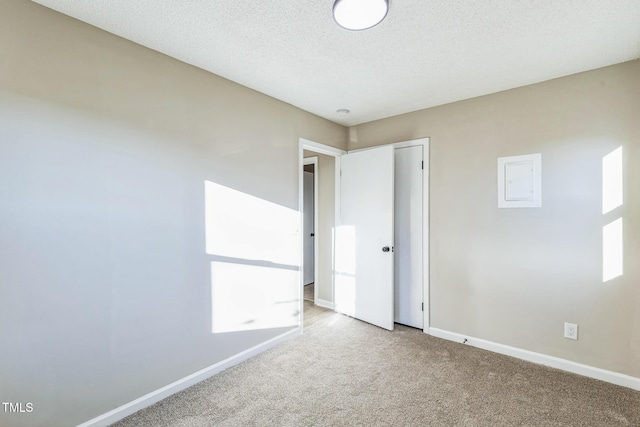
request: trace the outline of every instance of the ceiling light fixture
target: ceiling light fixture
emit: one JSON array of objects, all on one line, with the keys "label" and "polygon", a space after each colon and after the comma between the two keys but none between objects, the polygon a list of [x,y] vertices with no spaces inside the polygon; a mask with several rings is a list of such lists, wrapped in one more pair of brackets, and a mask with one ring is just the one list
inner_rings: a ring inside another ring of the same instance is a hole
[{"label": "ceiling light fixture", "polygon": [[337,110],[336,113],[340,115],[346,115],[350,113],[350,110],[342,108]]},{"label": "ceiling light fixture", "polygon": [[348,30],[363,30],[373,27],[381,22],[386,16],[389,8],[389,4],[388,0],[336,0],[333,7],[333,13],[334,19],[338,25]]}]

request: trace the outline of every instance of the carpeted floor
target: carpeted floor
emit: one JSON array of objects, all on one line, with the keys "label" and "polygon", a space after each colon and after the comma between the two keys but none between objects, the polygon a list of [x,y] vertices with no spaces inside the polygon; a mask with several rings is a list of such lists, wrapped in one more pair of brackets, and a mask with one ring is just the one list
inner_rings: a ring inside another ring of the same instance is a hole
[{"label": "carpeted floor", "polygon": [[399,326],[392,332],[328,311],[312,317],[312,324],[306,326],[303,335],[158,403],[115,424],[119,427],[142,426],[164,427],[231,426],[640,426],[640,392],[544,367],[471,347],[432,337],[412,328]]}]

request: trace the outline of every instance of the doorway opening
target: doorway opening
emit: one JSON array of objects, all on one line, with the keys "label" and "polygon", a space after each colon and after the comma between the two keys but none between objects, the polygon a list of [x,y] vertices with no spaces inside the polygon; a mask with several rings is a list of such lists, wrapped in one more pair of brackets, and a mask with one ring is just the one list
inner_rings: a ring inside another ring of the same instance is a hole
[{"label": "doorway opening", "polygon": [[[301,214],[300,242],[302,250],[300,282],[300,326],[307,326],[317,318],[334,311],[334,276],[333,272],[334,246],[333,235],[337,217],[336,195],[339,195],[339,186],[340,156],[346,153],[345,151],[304,139],[299,139],[299,207]],[[313,186],[311,182],[311,174],[313,170]]]},{"label": "doorway opening", "polygon": [[318,205],[317,201],[318,193],[318,156],[305,157],[303,161],[303,259],[304,271],[303,282],[303,297],[305,301],[315,302],[316,296],[315,288],[316,276],[316,271],[317,247],[316,243],[315,232],[318,227]]},{"label": "doorway opening", "polygon": [[[304,319],[304,297],[303,292],[305,269],[314,268],[314,306],[328,308],[391,330],[396,322],[428,331],[429,323],[428,167],[429,161],[428,138],[413,140],[347,152],[303,139],[299,143],[299,172],[300,210],[304,215],[304,158],[320,154],[330,156],[333,180],[331,197],[319,195],[315,203],[316,220],[327,217],[327,212],[322,213],[323,205],[334,203],[330,210],[331,226],[328,233],[323,233],[322,219],[316,223],[315,231],[314,262],[302,262],[300,303],[301,325]],[[316,182],[323,180],[322,160],[315,167]],[[372,206],[366,206],[368,194],[378,199]],[[389,191],[383,201],[379,196],[383,188]],[[370,272],[390,263],[379,274]],[[385,216],[384,222],[379,222],[381,213]],[[301,244],[304,249],[304,237],[301,232]],[[380,230],[384,230],[384,236],[378,236]]]}]

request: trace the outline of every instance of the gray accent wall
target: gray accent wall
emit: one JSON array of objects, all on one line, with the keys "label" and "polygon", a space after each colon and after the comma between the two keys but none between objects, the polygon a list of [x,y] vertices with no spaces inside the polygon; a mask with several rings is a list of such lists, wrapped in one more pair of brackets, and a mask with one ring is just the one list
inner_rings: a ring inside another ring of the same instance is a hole
[{"label": "gray accent wall", "polygon": [[32,402],[33,413],[0,414],[0,426],[74,426],[286,332],[293,327],[211,334],[211,256],[205,252],[205,220],[204,181],[211,181],[292,210],[298,210],[298,138],[302,137],[340,148],[346,148],[347,130],[341,126],[28,1],[0,0],[0,211],[0,402]]},{"label": "gray accent wall", "polygon": [[[515,89],[351,127],[349,150],[425,137],[430,137],[430,292],[431,326],[640,378],[640,61],[634,61]],[[497,157],[542,153],[542,208],[497,209]],[[623,146],[624,205],[603,216],[602,209],[602,157]],[[602,283],[603,226],[619,217],[624,219],[624,275]],[[579,341],[563,339],[563,322],[579,324]]]}]

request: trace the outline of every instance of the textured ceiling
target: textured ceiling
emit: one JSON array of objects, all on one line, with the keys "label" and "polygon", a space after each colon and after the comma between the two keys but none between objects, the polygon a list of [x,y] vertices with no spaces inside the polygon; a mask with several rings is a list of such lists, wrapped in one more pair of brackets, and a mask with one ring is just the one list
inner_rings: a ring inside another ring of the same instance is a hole
[{"label": "textured ceiling", "polygon": [[[640,0],[390,0],[390,10],[386,20],[378,26],[361,32],[350,32],[337,26],[331,16],[333,0],[246,0],[36,0],[41,4],[148,47],[209,71],[343,125],[352,125],[482,95],[639,58],[640,54]],[[341,108],[350,109],[350,115],[340,116],[335,112]]]}]

